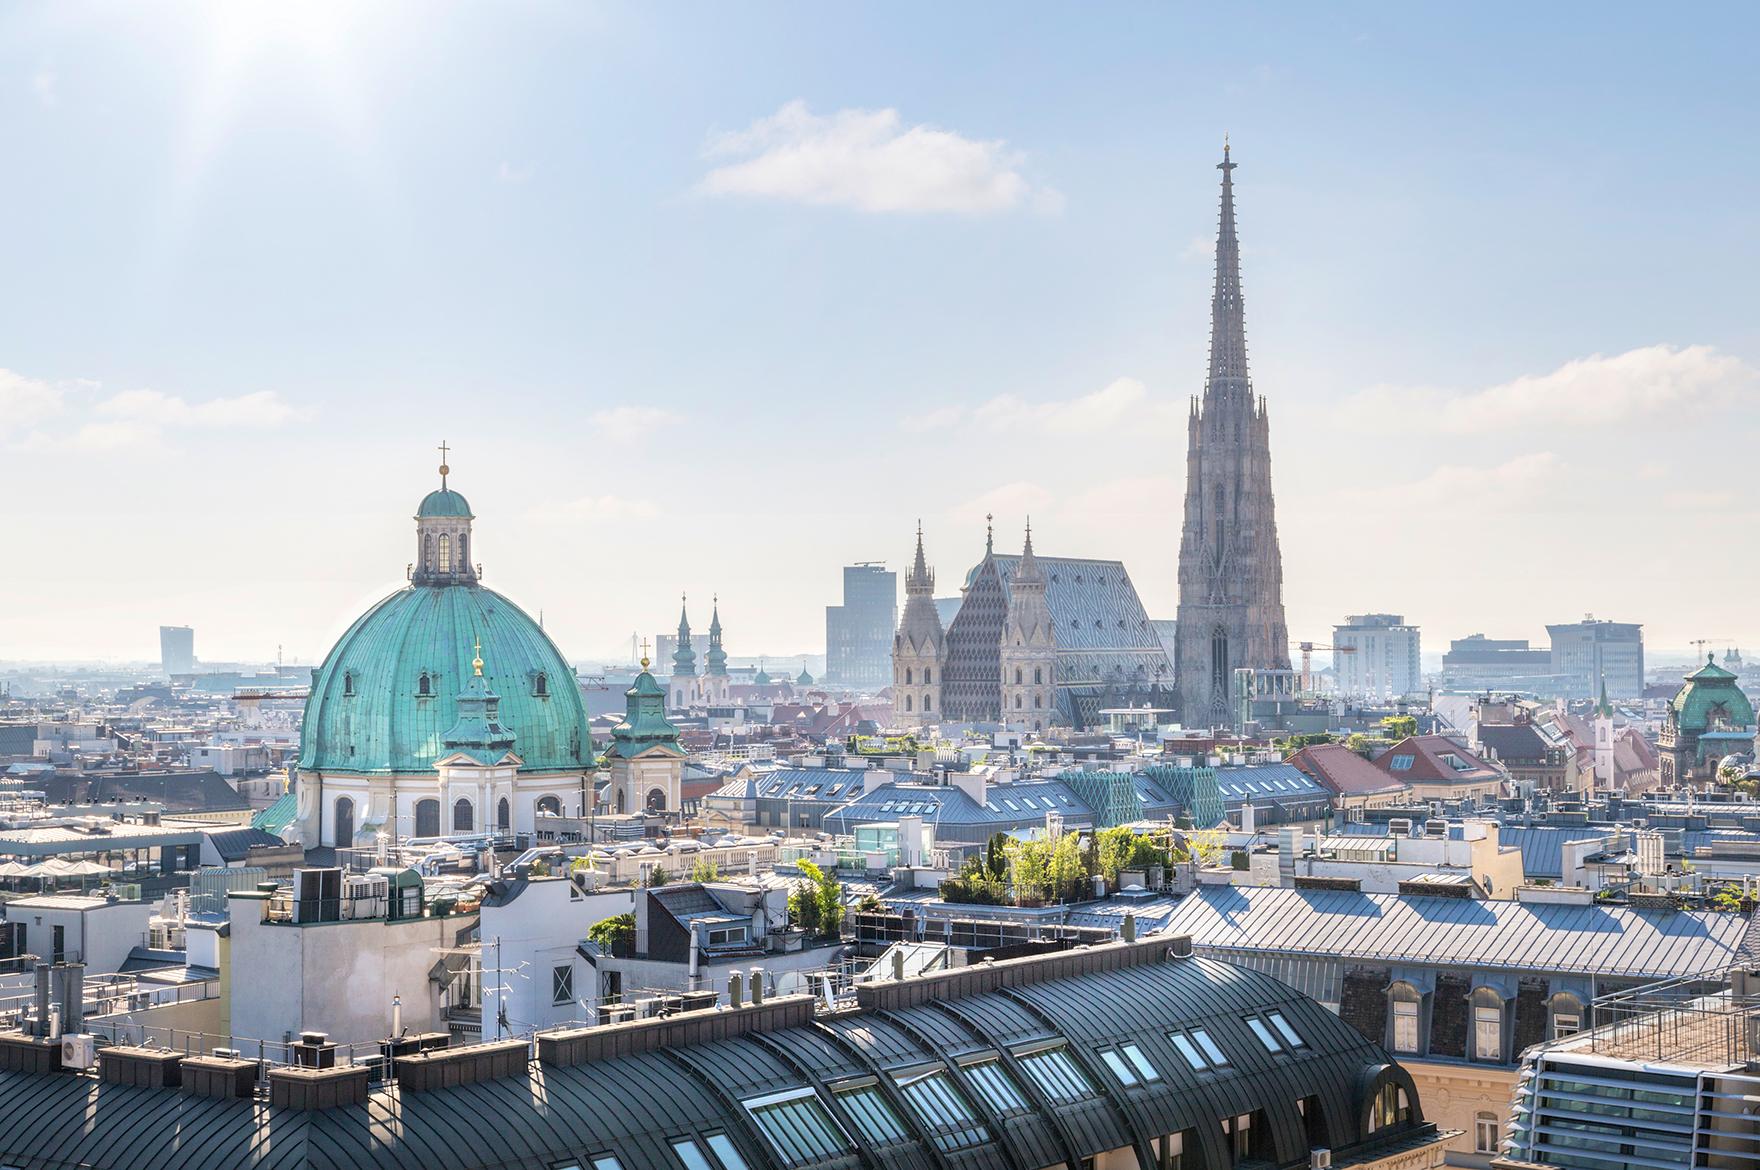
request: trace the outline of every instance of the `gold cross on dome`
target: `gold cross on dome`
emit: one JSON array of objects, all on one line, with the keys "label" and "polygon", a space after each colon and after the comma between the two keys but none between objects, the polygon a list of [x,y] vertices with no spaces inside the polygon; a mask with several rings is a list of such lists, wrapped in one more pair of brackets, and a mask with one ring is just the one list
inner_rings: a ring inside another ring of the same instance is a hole
[{"label": "gold cross on dome", "polygon": [[643,670],[646,670],[650,666],[649,651],[649,640],[643,637],[641,647],[642,651],[640,663]]},{"label": "gold cross on dome", "polygon": [[482,676],[484,664],[480,654],[481,647],[480,636],[475,639],[473,650],[475,655],[472,663],[475,676],[480,677]]},{"label": "gold cross on dome", "polygon": [[446,479],[449,474],[448,456],[449,450],[448,444],[443,440],[438,449],[442,456],[442,460],[439,469],[440,474],[442,478],[442,490],[445,490],[446,484]]}]

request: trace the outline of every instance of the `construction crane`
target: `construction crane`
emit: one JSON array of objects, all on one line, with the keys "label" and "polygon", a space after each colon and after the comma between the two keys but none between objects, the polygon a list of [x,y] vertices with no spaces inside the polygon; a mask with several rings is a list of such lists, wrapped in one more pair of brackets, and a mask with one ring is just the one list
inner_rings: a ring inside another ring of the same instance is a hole
[{"label": "construction crane", "polygon": [[1723,645],[1727,647],[1733,645],[1733,639],[1723,636],[1712,638],[1701,638],[1690,640],[1690,644],[1695,645],[1697,653],[1696,657],[1702,657],[1706,654],[1705,647],[1709,645]]},{"label": "construction crane", "polygon": [[1311,673],[1311,657],[1314,650],[1323,650],[1346,654],[1358,653],[1358,648],[1354,646],[1336,646],[1305,641],[1297,643],[1301,658],[1301,686],[1304,693],[1312,692]]}]

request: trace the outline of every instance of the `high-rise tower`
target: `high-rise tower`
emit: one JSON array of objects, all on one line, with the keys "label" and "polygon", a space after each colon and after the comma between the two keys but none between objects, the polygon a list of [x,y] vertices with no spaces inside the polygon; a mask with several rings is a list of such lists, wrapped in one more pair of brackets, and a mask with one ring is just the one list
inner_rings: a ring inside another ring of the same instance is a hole
[{"label": "high-rise tower", "polygon": [[1232,183],[1233,164],[1225,144],[1222,177],[1209,369],[1203,399],[1193,398],[1188,423],[1187,482],[1179,567],[1180,596],[1176,646],[1176,668],[1182,720],[1188,725],[1232,724],[1230,701],[1233,671],[1238,668],[1288,668],[1288,640],[1281,594],[1282,576],[1270,474],[1268,414],[1264,398],[1254,396],[1248,373]]}]

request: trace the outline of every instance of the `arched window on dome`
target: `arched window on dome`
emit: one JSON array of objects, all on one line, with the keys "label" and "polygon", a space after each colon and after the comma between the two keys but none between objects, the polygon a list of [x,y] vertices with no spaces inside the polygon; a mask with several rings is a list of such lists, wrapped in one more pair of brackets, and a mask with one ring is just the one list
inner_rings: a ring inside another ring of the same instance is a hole
[{"label": "arched window on dome", "polygon": [[437,568],[440,573],[451,573],[451,540],[449,534],[440,534],[438,542],[438,557]]},{"label": "arched window on dome", "polygon": [[418,838],[432,838],[440,835],[440,807],[438,799],[429,799],[418,800],[414,807],[414,836]]},{"label": "arched window on dome", "polygon": [[460,798],[455,802],[452,818],[452,831],[456,833],[466,833],[474,831],[474,809],[470,801],[465,798]]},{"label": "arched window on dome", "polygon": [[497,802],[497,829],[504,832],[510,830],[510,805],[508,799],[504,797]]},{"label": "arched window on dome", "polygon": [[355,693],[354,675],[352,671],[345,671],[343,678],[343,693],[345,697],[352,697]]},{"label": "arched window on dome", "polygon": [[417,693],[419,697],[429,697],[433,694],[432,687],[432,679],[428,672],[424,671],[419,675]]},{"label": "arched window on dome", "polygon": [[537,697],[547,697],[549,693],[548,691],[547,674],[541,671],[535,674],[533,681],[533,694]]}]

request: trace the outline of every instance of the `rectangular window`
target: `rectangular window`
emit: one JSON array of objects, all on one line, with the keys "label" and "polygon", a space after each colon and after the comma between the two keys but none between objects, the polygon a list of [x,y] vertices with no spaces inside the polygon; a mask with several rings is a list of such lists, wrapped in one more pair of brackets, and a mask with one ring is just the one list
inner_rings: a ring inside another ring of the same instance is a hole
[{"label": "rectangular window", "polygon": [[1503,1060],[1501,1033],[1502,1009],[1497,1007],[1474,1007],[1474,1055],[1477,1060],[1498,1061]]},{"label": "rectangular window", "polygon": [[1192,1029],[1191,1036],[1212,1066],[1216,1068],[1226,1067],[1230,1061],[1204,1028]]},{"label": "rectangular window", "polygon": [[1581,1029],[1581,1015],[1574,1013],[1555,1012],[1553,1016],[1553,1039],[1561,1039],[1574,1034]]},{"label": "rectangular window", "polygon": [[1248,1017],[1246,1021],[1258,1039],[1268,1052],[1279,1053],[1283,1051],[1283,1044],[1267,1022],[1257,1017]]},{"label": "rectangular window", "polygon": [[1156,1161],[1156,1170],[1183,1170],[1183,1153],[1185,1141],[1185,1132],[1181,1131],[1161,1136],[1154,1141],[1154,1150]]},{"label": "rectangular window", "polygon": [[1242,1114],[1224,1120],[1225,1134],[1232,1153],[1233,1160],[1238,1163],[1249,1156],[1251,1132],[1251,1114]]},{"label": "rectangular window", "polygon": [[718,1133],[707,1136],[707,1144],[717,1159],[722,1170],[749,1170],[748,1165],[728,1136],[724,1133]]},{"label": "rectangular window", "polygon": [[1026,1110],[1028,1105],[1018,1086],[996,1058],[964,1065],[964,1070],[980,1097],[996,1112],[1002,1114]]},{"label": "rectangular window", "polygon": [[1139,1079],[1133,1069],[1117,1050],[1107,1049],[1100,1053],[1103,1061],[1122,1086],[1133,1087],[1139,1083]]},{"label": "rectangular window", "polygon": [[673,1142],[672,1147],[676,1157],[685,1170],[717,1170],[710,1162],[702,1149],[693,1139],[682,1139]]},{"label": "rectangular window", "polygon": [[616,1156],[612,1154],[604,1154],[593,1157],[591,1164],[593,1170],[623,1170],[621,1164]]},{"label": "rectangular window", "polygon": [[571,964],[553,966],[552,981],[552,1005],[563,1005],[572,1002],[574,998],[572,985],[573,969]]},{"label": "rectangular window", "polygon": [[1395,1000],[1393,1004],[1393,1047],[1396,1052],[1405,1053],[1415,1053],[1419,1051],[1419,1005],[1416,1001]]},{"label": "rectangular window", "polygon": [[1207,1059],[1198,1049],[1192,1040],[1183,1033],[1176,1032],[1169,1034],[1169,1038],[1181,1055],[1192,1069],[1196,1071],[1206,1071],[1211,1067]]},{"label": "rectangular window", "polygon": [[870,1082],[847,1088],[833,1088],[834,1098],[843,1108],[866,1143],[879,1146],[903,1140],[908,1136],[901,1120],[874,1083]]},{"label": "rectangular window", "polygon": [[1390,767],[1394,771],[1406,771],[1412,769],[1414,762],[1414,756],[1409,754],[1398,754],[1391,757]]},{"label": "rectangular window", "polygon": [[1066,1049],[1061,1046],[1019,1056],[1019,1062],[1021,1067],[1048,1098],[1055,1103],[1064,1104],[1089,1097],[1094,1094],[1093,1087],[1084,1073],[1073,1062]]},{"label": "rectangular window", "polygon": [[987,1129],[974,1114],[969,1103],[940,1068],[920,1072],[896,1075],[895,1080],[907,1104],[913,1109],[937,1149],[947,1152],[985,1144],[991,1140]]},{"label": "rectangular window", "polygon": [[753,1099],[742,1102],[752,1117],[759,1131],[779,1157],[779,1164],[788,1167],[826,1160],[852,1149],[853,1145],[848,1136],[830,1115],[812,1089],[800,1089]]},{"label": "rectangular window", "polygon": [[1501,1134],[1501,1128],[1496,1116],[1481,1112],[1475,1119],[1475,1152],[1480,1154],[1495,1155],[1498,1151]]},{"label": "rectangular window", "polygon": [[1285,1042],[1292,1048],[1298,1048],[1305,1047],[1305,1041],[1281,1012],[1275,1011],[1268,1013],[1267,1018]]}]

